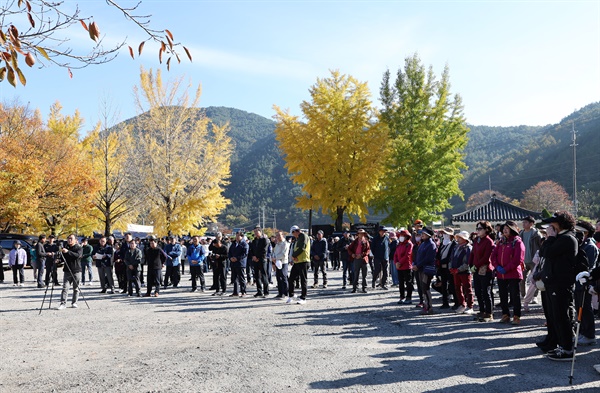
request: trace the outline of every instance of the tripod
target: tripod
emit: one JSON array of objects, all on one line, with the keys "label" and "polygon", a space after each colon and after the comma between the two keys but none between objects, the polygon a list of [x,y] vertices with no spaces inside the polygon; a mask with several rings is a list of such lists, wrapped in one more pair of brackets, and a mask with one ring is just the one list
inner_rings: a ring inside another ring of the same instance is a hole
[{"label": "tripod", "polygon": [[[73,291],[78,291],[85,303],[88,309],[90,309],[89,305],[84,297],[83,292],[80,288],[80,284],[74,275],[69,265],[65,259],[61,251],[58,251],[60,258],[64,264],[67,268],[73,280]],[[47,294],[49,286],[50,285],[46,285],[46,287],[40,310],[38,315],[41,315]],[[48,308],[51,308],[52,297],[54,288],[54,280],[52,280],[51,292],[50,295],[49,304]],[[59,248],[59,250],[63,248],[62,244]]]}]

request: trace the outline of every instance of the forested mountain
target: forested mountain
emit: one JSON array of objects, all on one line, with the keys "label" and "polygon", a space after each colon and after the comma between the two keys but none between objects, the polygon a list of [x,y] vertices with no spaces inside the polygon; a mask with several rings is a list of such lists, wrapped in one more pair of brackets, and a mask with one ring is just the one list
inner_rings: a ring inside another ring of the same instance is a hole
[{"label": "forested mountain", "polygon": [[[521,126],[512,127],[470,126],[469,141],[466,151],[466,162],[469,167],[461,184],[466,200],[471,194],[488,188],[490,179],[492,188],[514,199],[521,199],[523,191],[540,181],[553,180],[559,183],[571,194],[573,190],[572,126],[577,132],[578,193],[595,198],[594,204],[600,209],[600,185],[598,157],[600,153],[600,103],[593,103],[562,119],[560,123],[541,127]],[[203,114],[216,124],[230,123],[231,130],[230,134],[235,145],[232,157],[230,182],[224,194],[232,202],[219,217],[219,221],[230,227],[251,227],[263,220],[261,207],[265,207],[266,226],[272,226],[275,219],[278,228],[288,229],[293,223],[305,228],[308,224],[308,214],[295,208],[295,198],[300,192],[300,187],[292,183],[284,167],[285,163],[277,147],[274,133],[275,125],[274,121],[255,114],[232,108],[220,107],[208,107],[200,110],[199,115]],[[444,213],[444,217],[465,210],[465,202],[454,197],[452,209]],[[314,212],[313,223],[331,223],[331,219]],[[594,217],[600,216],[599,210]],[[586,194],[584,190],[592,190]]]}]

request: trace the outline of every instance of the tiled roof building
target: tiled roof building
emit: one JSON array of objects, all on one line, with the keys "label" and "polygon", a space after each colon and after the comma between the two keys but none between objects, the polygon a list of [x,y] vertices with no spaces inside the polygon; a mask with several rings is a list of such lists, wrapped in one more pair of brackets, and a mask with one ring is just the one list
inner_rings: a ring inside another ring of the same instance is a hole
[{"label": "tiled roof building", "polygon": [[508,220],[512,220],[519,224],[522,219],[527,216],[531,216],[538,220],[542,218],[541,212],[535,212],[498,200],[494,196],[486,203],[479,205],[464,212],[452,215],[452,224],[455,226],[460,226],[462,230],[473,231],[477,222],[483,220],[488,221],[493,225],[497,223],[503,223]]}]

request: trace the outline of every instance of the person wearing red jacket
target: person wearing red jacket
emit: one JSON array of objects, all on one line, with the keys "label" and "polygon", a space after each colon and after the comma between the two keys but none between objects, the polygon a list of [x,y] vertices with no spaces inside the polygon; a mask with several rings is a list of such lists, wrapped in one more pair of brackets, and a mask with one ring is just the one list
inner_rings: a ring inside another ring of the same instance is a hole
[{"label": "person wearing red jacket", "polygon": [[513,319],[511,323],[514,325],[520,325],[521,309],[521,301],[519,284],[523,277],[523,271],[525,251],[525,247],[521,239],[518,235],[519,229],[514,221],[507,221],[502,227],[503,238],[493,251],[491,255],[492,263],[496,272],[500,297],[500,302],[503,314],[500,323],[508,323],[510,320],[510,314],[508,300],[509,292],[513,308]]},{"label": "person wearing red jacket", "polygon": [[488,322],[493,320],[493,266],[491,260],[491,254],[495,247],[493,238],[494,234],[494,230],[488,221],[479,221],[476,225],[477,238],[473,241],[473,245],[469,260],[469,266],[472,266],[474,271],[473,282],[475,293],[479,307],[479,312],[475,317],[478,322]]},{"label": "person wearing red jacket", "polygon": [[413,244],[411,241],[411,236],[408,230],[404,229],[399,232],[398,243],[393,258],[394,265],[398,273],[400,298],[398,304],[412,304],[412,293],[413,289],[412,276],[412,258]]},{"label": "person wearing red jacket", "polygon": [[356,239],[352,242],[348,248],[348,253],[353,261],[353,270],[354,274],[353,281],[353,288],[352,293],[356,293],[358,284],[359,274],[362,274],[362,292],[366,294],[367,280],[366,282],[367,271],[367,267],[369,260],[370,244],[368,240],[366,231],[363,229],[358,229]]}]

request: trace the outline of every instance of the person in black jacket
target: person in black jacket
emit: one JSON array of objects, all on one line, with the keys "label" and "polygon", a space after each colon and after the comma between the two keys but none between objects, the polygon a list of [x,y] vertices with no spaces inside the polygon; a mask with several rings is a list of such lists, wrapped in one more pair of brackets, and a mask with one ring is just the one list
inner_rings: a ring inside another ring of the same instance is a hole
[{"label": "person in black jacket", "polygon": [[55,236],[50,234],[48,243],[44,245],[46,256],[46,262],[45,269],[46,267],[45,280],[45,285],[48,286],[50,282],[51,278],[55,286],[60,285],[58,281],[57,274],[57,265],[55,260],[58,255],[58,246],[55,242]]},{"label": "person in black jacket", "polygon": [[68,294],[68,289],[71,284],[73,285],[72,307],[77,309],[77,303],[79,292],[79,287],[81,280],[81,266],[82,248],[77,242],[76,235],[72,234],[67,237],[67,243],[60,251],[64,260],[64,265],[63,270],[64,274],[63,279],[63,286],[61,296],[61,303],[58,309],[61,310],[66,308],[66,301]]},{"label": "person in black jacket", "polygon": [[106,293],[109,289],[111,294],[114,294],[113,264],[113,257],[114,251],[111,245],[107,244],[107,238],[103,236],[99,240],[99,244],[94,249],[92,257],[95,260],[101,287],[100,293]]},{"label": "person in black jacket", "polygon": [[226,262],[228,254],[227,247],[221,242],[221,237],[217,237],[213,243],[211,244],[212,250],[210,257],[212,259],[213,271],[215,278],[216,291],[213,295],[221,296],[225,294],[226,290]]},{"label": "person in black jacket", "polygon": [[267,254],[269,246],[269,239],[263,235],[262,229],[257,226],[254,230],[254,238],[250,246],[252,258],[255,268],[255,277],[257,289],[257,293],[253,296],[265,298],[269,293],[269,284],[267,270]]},{"label": "person in black jacket", "polygon": [[573,357],[573,335],[572,322],[568,312],[573,302],[573,287],[575,275],[575,266],[578,244],[574,234],[575,219],[569,212],[561,211],[541,221],[550,225],[546,228],[547,238],[540,250],[540,256],[544,258],[544,264],[542,268],[542,280],[544,284],[548,315],[547,322],[548,333],[545,339],[537,344],[543,351],[549,351],[547,355],[548,359],[560,361],[571,361]]},{"label": "person in black jacket", "polygon": [[137,297],[140,297],[140,269],[142,261],[142,252],[137,246],[135,240],[131,240],[129,244],[123,243],[121,247],[126,247],[126,252],[123,259],[125,263],[126,267],[126,272],[128,284],[128,296],[133,296],[133,287],[135,287]]},{"label": "person in black jacket", "polygon": [[162,278],[162,268],[166,261],[167,257],[163,250],[158,245],[158,240],[156,236],[149,236],[149,246],[145,251],[145,260],[148,268],[147,279],[147,291],[144,297],[150,297],[152,292],[152,287],[155,287],[154,297],[158,297]]},{"label": "person in black jacket", "polygon": [[38,274],[36,279],[38,288],[43,288],[45,287],[43,278],[47,255],[44,246],[46,241],[46,237],[44,234],[40,234],[39,239],[35,247],[36,254],[37,258]]},{"label": "person in black jacket", "polygon": [[342,238],[336,243],[337,250],[339,250],[342,267],[342,290],[346,290],[346,285],[349,280],[350,284],[353,280],[353,264],[348,253],[348,248],[353,241],[350,235],[349,231],[345,231]]}]

